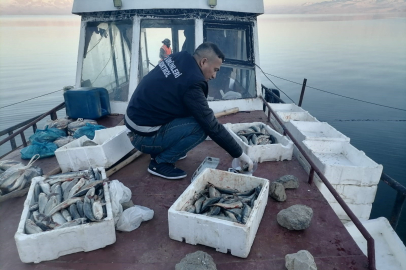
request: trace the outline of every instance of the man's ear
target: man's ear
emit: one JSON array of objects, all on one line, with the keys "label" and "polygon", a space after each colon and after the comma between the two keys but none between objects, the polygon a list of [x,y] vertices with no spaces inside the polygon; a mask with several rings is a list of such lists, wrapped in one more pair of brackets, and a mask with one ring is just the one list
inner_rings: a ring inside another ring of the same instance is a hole
[{"label": "man's ear", "polygon": [[200,63],[201,67],[209,60],[206,58],[201,58]]}]

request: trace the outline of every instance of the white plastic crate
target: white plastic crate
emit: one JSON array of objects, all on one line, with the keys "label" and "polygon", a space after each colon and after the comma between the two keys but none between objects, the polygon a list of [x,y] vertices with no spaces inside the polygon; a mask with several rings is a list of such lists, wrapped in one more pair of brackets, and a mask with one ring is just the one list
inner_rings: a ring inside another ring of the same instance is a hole
[{"label": "white plastic crate", "polygon": [[[382,217],[361,222],[374,239],[376,264],[376,269],[402,270],[406,269],[406,248],[402,241],[396,233],[386,218]],[[358,229],[351,221],[345,225],[347,230],[365,255],[367,255],[367,242]]]},{"label": "white plastic crate", "polygon": [[[344,201],[348,204],[370,204],[374,202],[377,190],[377,185],[369,186],[344,185],[332,185],[333,187]],[[318,188],[324,197],[329,203],[332,202],[336,203],[338,202],[322,181],[318,177],[314,177],[314,183]]]},{"label": "white plastic crate", "polygon": [[[239,174],[213,169],[205,169],[189,186],[180,196],[170,208],[168,212],[169,234],[169,238],[179,241],[185,241],[186,243],[195,245],[200,244],[215,248],[217,251],[225,253],[229,252],[233,255],[238,257],[247,258],[254,240],[268,200],[269,182],[267,179]],[[246,224],[241,224],[208,216],[181,211],[186,206],[192,203],[192,199],[194,194],[203,190],[209,182],[220,187],[227,188],[231,188],[243,191],[262,185],[262,189],[257,199]]]},{"label": "white plastic crate", "polygon": [[[274,161],[291,160],[293,152],[293,142],[286,137],[277,132],[273,129],[266,125],[260,122],[255,122],[251,123],[228,124],[224,126],[235,139],[242,148],[245,153],[255,162]],[[240,130],[249,128],[251,126],[257,126],[261,124],[265,126],[268,133],[274,136],[277,140],[277,144],[257,145],[251,146],[244,143],[241,139],[236,133]]]},{"label": "white plastic crate", "polygon": [[[372,208],[372,204],[348,204],[347,202],[347,206],[351,209],[354,214],[359,220],[364,221],[369,219]],[[329,203],[329,204],[332,208],[340,220],[344,223],[345,223],[351,220],[350,219],[343,209],[340,204],[336,203]]]},{"label": "white plastic crate", "polygon": [[77,171],[87,169],[90,167],[103,167],[108,168],[114,164],[122,158],[134,148],[127,135],[128,131],[127,126],[116,126],[116,127],[95,131],[95,136],[93,141],[99,145],[93,146],[81,147],[82,143],[89,140],[85,135],[57,149],[55,152],[56,157],[62,172]]},{"label": "white plastic crate", "polygon": [[319,122],[297,121],[290,121],[291,125],[287,126],[287,128],[295,139],[302,145],[304,140],[321,141],[336,141],[349,142],[351,138],[349,138],[338,131],[327,123],[325,122]]},{"label": "white plastic crate", "polygon": [[[29,209],[34,192],[34,188],[37,182],[43,179],[43,177],[35,177],[32,181],[27,197],[24,203],[24,207],[18,227],[14,237],[16,244],[19,256],[22,262],[27,263],[38,263],[42,261],[54,260],[61,256],[82,251],[86,252],[102,248],[108,245],[115,243],[116,239],[114,220],[113,218],[109,191],[107,183],[104,184],[104,194],[106,202],[107,213],[107,217],[98,222],[93,222],[76,226],[70,227],[33,234],[25,234],[25,223],[30,213]],[[102,179],[106,178],[104,168],[99,168],[102,172]]]},{"label": "white plastic crate", "polygon": [[309,155],[310,159],[314,162],[316,166],[325,176],[331,184],[337,184],[346,185],[344,184],[363,186],[371,186],[376,185],[379,183],[383,168],[383,166],[375,162],[367,156],[366,156],[364,152],[357,149],[347,142],[331,141],[309,141],[307,140],[303,142],[305,152]]},{"label": "white plastic crate", "polygon": [[[296,121],[300,121],[319,122],[318,120],[300,107],[294,104],[288,104],[268,103],[287,128],[291,125],[290,120]],[[283,134],[283,130],[279,123],[275,118],[275,116],[271,114],[270,122],[275,128],[279,133]]]}]

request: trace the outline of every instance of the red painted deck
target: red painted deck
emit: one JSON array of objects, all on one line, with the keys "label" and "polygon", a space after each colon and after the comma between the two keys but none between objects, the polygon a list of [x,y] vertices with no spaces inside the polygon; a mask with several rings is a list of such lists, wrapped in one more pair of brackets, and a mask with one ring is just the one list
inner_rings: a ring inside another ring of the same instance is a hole
[{"label": "red painted deck", "polygon": [[[147,171],[150,156],[145,154],[110,177],[111,180],[117,179],[132,190],[132,202],[155,210],[154,219],[141,224],[139,228],[131,232],[117,232],[117,239],[115,244],[90,252],[81,252],[63,256],[55,260],[36,264],[25,264],[20,261],[14,239],[25,197],[15,198],[0,204],[0,269],[101,269],[141,269],[145,270],[174,269],[176,265],[186,254],[201,250],[210,254],[213,258],[218,270],[235,269],[284,269],[285,255],[304,249],[309,251],[314,256],[318,269],[326,270],[333,269],[367,269],[367,259],[355,243],[329,205],[315,186],[307,184],[307,175],[297,160],[260,163],[254,176],[266,178],[272,181],[283,175],[292,174],[299,178],[300,186],[297,190],[287,190],[287,201],[278,203],[270,197],[248,258],[244,259],[217,252],[212,248],[200,245],[195,246],[170,239],[168,235],[168,209],[190,183],[190,177],[206,156],[219,157],[220,161],[218,169],[225,170],[231,166],[232,157],[212,141],[206,141],[189,152],[187,158],[177,163],[178,167],[187,171],[188,177],[179,181],[169,181],[150,175]],[[312,208],[314,212],[311,226],[303,231],[290,231],[278,225],[276,218],[277,212],[295,204],[304,204]],[[221,123],[255,122],[260,121],[266,123],[266,115],[261,111],[247,113],[243,112],[220,118]],[[50,158],[34,164],[43,167],[45,174],[57,165],[55,158]],[[111,116],[99,123],[107,125],[119,123]],[[19,154],[13,157],[18,159]]]}]

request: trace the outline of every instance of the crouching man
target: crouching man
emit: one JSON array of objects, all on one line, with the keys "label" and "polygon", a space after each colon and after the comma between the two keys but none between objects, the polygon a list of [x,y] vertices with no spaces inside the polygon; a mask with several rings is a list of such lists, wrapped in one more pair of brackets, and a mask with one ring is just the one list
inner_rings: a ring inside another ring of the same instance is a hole
[{"label": "crouching man", "polygon": [[208,81],[215,78],[224,60],[224,55],[214,43],[204,42],[196,49],[193,56],[185,51],[170,55],[143,78],[134,92],[128,106],[125,117],[125,125],[134,133],[133,146],[140,151],[151,155],[151,160],[147,172],[168,179],[180,179],[187,176],[186,172],[174,166],[175,162],[186,157],[186,153],[201,143],[208,136],[233,157],[239,159],[241,167],[248,167],[251,171],[254,164],[220,122],[218,122],[209,106],[207,101],[208,89]]}]

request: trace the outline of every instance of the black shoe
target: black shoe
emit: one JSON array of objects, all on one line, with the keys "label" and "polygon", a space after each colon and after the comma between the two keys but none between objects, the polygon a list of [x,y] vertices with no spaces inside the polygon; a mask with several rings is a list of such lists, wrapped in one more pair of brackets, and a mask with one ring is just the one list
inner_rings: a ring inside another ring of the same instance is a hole
[{"label": "black shoe", "polygon": [[[186,158],[187,156],[187,154],[185,154],[185,155],[179,158],[179,160],[182,160]],[[155,158],[156,156],[151,155],[151,160],[155,160]]]},{"label": "black shoe", "polygon": [[148,170],[151,174],[159,176],[163,178],[172,180],[176,179],[180,179],[185,177],[188,175],[184,171],[180,169],[175,167],[174,164],[166,163],[162,163],[158,164],[155,160],[151,160]]}]

